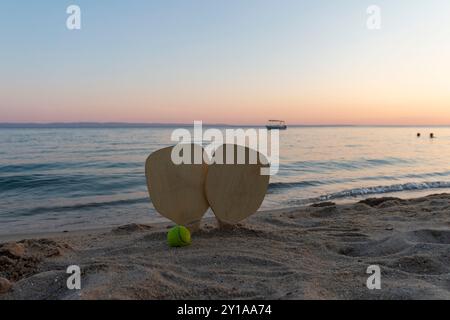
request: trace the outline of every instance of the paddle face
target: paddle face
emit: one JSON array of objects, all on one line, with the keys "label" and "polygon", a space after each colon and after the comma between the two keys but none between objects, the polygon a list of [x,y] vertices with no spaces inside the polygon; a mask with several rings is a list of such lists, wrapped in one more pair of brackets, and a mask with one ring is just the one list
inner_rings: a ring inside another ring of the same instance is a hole
[{"label": "paddle face", "polygon": [[194,155],[197,151],[203,153],[203,148],[195,144],[190,144],[191,150],[192,164],[182,164],[176,165],[172,160],[172,151],[174,147],[170,147],[156,151],[148,157],[145,168],[146,172],[147,184],[150,197],[155,208],[160,214],[178,224],[185,226],[198,223],[209,207],[208,203],[205,196],[204,185],[208,168],[205,162],[201,159],[199,164],[194,164]]},{"label": "paddle face", "polygon": [[[223,145],[215,151],[213,158],[215,162],[209,166],[205,185],[206,197],[214,213],[219,220],[231,224],[235,224],[255,213],[261,205],[264,199],[268,186],[270,177],[267,175],[261,175],[261,168],[268,167],[265,161],[260,160],[264,156],[258,152],[242,146],[232,145]],[[239,164],[237,154],[245,154],[245,164]],[[221,158],[223,154],[223,160],[218,163],[217,157]],[[226,159],[230,160],[235,164],[227,164]],[[253,158],[256,159],[253,163],[248,160]],[[234,149],[234,155],[230,154]]]}]

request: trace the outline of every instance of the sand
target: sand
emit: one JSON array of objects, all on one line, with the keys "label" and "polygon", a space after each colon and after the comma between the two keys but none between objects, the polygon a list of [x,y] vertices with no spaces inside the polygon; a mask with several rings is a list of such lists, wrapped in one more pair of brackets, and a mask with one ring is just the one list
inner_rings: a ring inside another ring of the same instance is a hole
[{"label": "sand", "polygon": [[[166,243],[166,233],[171,224],[145,225],[130,225],[110,230],[98,230],[40,235],[19,236],[28,240],[21,241],[18,237],[0,238],[0,276],[3,280],[6,293],[0,294],[0,299],[450,299],[450,195],[443,194],[408,200],[392,198],[371,199],[354,204],[338,205],[327,203],[314,206],[258,213],[231,230],[219,230],[212,219],[203,221],[201,231],[193,235],[193,245],[183,248],[169,248]],[[66,270],[69,265],[79,265],[82,271],[81,290],[68,290],[66,284],[67,277]],[[381,269],[381,290],[368,290],[366,268],[371,265],[379,265]]]}]

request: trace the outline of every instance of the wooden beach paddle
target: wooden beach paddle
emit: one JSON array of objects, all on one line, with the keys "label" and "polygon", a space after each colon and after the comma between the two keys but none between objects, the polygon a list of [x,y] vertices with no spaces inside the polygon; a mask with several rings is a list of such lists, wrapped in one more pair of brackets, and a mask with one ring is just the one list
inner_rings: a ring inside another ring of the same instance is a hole
[{"label": "wooden beach paddle", "polygon": [[[204,185],[208,168],[203,159],[203,148],[196,144],[190,144],[191,152],[191,164],[182,164],[176,165],[171,158],[173,147],[164,148],[153,153],[147,159],[145,168],[149,195],[156,210],[163,216],[171,220],[177,224],[187,227],[193,231],[198,229],[201,219],[209,207],[205,194]],[[202,157],[199,164],[194,164],[194,152],[201,152]]]},{"label": "wooden beach paddle", "polygon": [[[260,161],[264,156],[260,153],[247,147],[235,145],[223,145],[215,151],[213,158],[213,164],[209,165],[205,186],[206,196],[211,207],[218,220],[220,225],[235,224],[254,214],[258,210],[262,203],[266,194],[270,178],[269,175],[261,175],[261,169],[269,166],[266,161]],[[234,164],[226,164],[227,150],[231,152],[234,148]],[[245,164],[239,164],[237,161],[237,153],[245,154]],[[249,161],[250,156],[254,156],[256,160],[252,165]],[[223,161],[216,161],[223,156]]]}]

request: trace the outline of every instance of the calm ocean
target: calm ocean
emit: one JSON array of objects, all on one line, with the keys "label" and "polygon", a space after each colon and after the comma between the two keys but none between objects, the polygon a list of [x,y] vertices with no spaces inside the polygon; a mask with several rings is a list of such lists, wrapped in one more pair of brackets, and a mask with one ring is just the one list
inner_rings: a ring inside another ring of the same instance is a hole
[{"label": "calm ocean", "polygon": [[[0,129],[0,234],[68,230],[94,228],[132,223],[147,223],[164,220],[154,211],[147,194],[144,172],[144,162],[151,152],[171,144],[170,137],[173,127],[143,127],[139,128],[16,128]],[[406,197],[450,191],[450,128],[444,127],[423,128],[403,127],[291,127],[286,131],[280,132],[280,173],[272,178],[268,194],[262,208],[267,209],[301,205],[319,201],[353,201],[367,196],[392,195]],[[434,132],[437,139],[428,139],[429,132]],[[416,137],[417,132],[423,133],[421,138]]]}]

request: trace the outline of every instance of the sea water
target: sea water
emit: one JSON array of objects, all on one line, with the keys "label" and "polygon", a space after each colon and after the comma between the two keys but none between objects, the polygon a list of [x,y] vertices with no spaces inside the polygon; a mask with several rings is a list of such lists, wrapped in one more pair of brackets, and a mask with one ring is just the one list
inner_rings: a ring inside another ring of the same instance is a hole
[{"label": "sea water", "polygon": [[[143,164],[150,153],[171,144],[170,137],[175,127],[166,126],[156,127],[63,127],[57,128],[0,128],[0,234],[73,230],[106,227],[130,223],[148,223],[166,221],[154,211],[147,192]],[[450,127],[336,127],[290,127],[285,131],[280,131],[280,169],[278,175],[271,177],[268,193],[260,210],[306,205],[319,201],[351,202],[366,197],[385,196],[412,197],[435,193],[448,192],[450,188]],[[435,139],[428,138],[431,131],[436,135]],[[420,139],[415,135],[419,132],[423,133]]]}]

